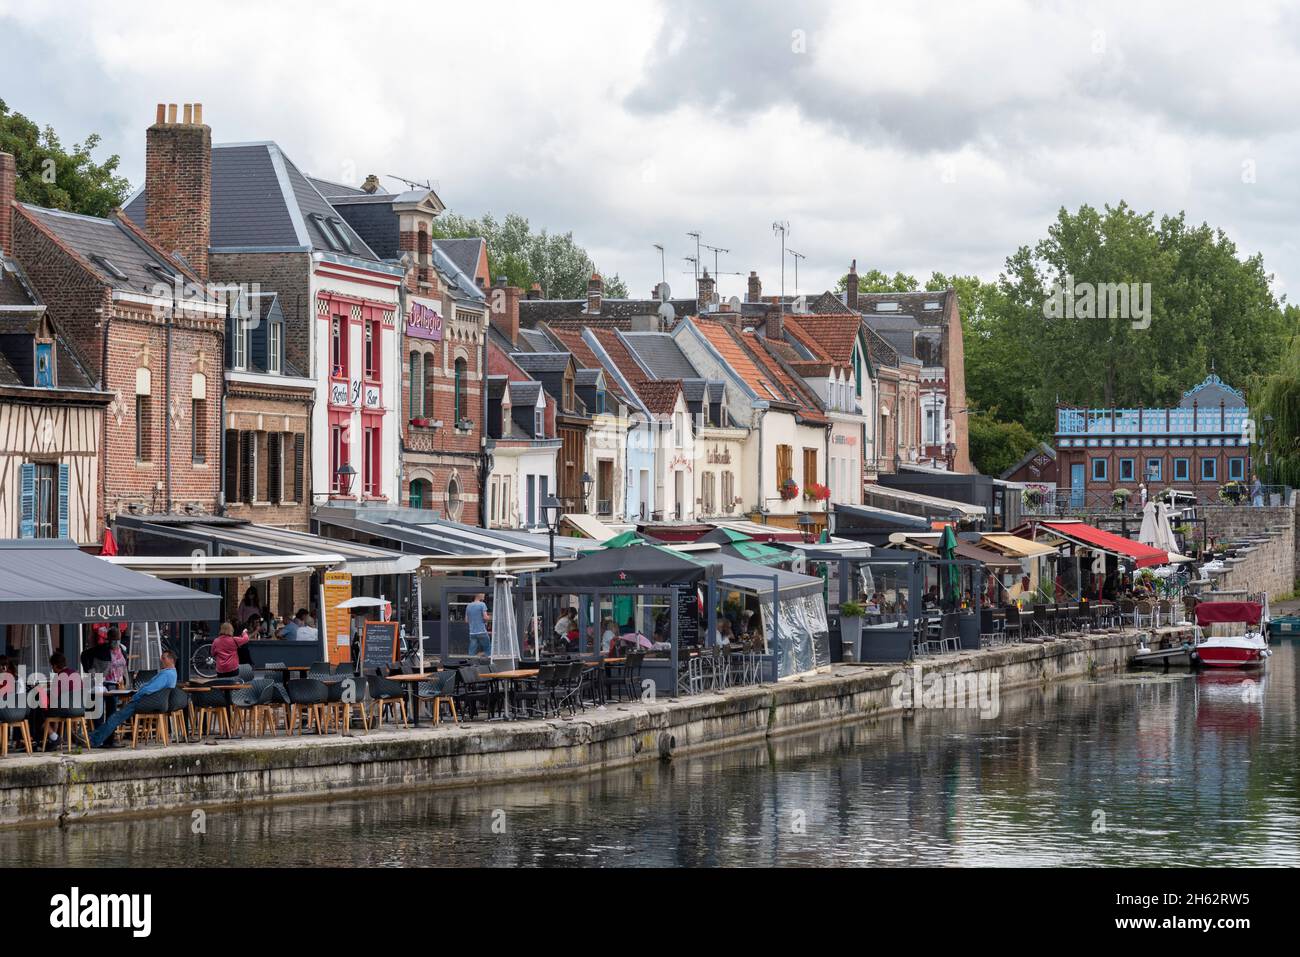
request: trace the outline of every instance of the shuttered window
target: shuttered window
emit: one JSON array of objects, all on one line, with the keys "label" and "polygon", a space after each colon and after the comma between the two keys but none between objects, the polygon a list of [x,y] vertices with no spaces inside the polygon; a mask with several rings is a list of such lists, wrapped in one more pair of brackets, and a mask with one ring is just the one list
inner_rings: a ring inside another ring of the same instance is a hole
[{"label": "shuttered window", "polygon": [[271,503],[278,504],[283,500],[283,434],[278,432],[267,434],[267,498]]},{"label": "shuttered window", "polygon": [[136,460],[142,462],[152,461],[152,417],[150,395],[138,395],[136,397]]},{"label": "shuttered window", "polygon": [[817,449],[804,448],[803,453],[803,479],[805,491],[810,486],[817,482]]},{"label": "shuttered window", "polygon": [[225,447],[224,478],[224,495],[226,503],[233,503],[240,500],[240,434],[237,430],[227,429],[224,436]]},{"label": "shuttered window", "polygon": [[192,463],[197,464],[205,464],[207,455],[207,444],[206,401],[201,399],[192,399]]},{"label": "shuttered window", "polygon": [[793,479],[793,448],[788,445],[776,445],[776,475],[778,489],[784,486]]},{"label": "shuttered window", "polygon": [[254,433],[243,430],[240,434],[240,477],[239,500],[244,503],[251,504],[255,499],[256,469],[256,454],[254,438]]},{"label": "shuttered window", "polygon": [[301,432],[293,435],[294,456],[293,469],[293,497],[295,502],[302,502],[304,498],[304,458],[305,436]]}]

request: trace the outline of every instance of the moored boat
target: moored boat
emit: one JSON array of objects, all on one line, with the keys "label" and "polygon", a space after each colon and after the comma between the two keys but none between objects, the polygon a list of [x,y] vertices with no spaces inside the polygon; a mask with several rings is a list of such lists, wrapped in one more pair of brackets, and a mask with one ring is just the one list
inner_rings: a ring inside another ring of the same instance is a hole
[{"label": "moored boat", "polygon": [[[1264,632],[1264,623],[1267,619],[1267,600],[1263,603],[1247,601],[1203,602],[1196,605],[1197,641],[1194,651],[1196,658],[1203,666],[1220,668],[1244,668],[1262,666],[1271,653]],[[1203,629],[1214,624],[1243,626],[1241,633],[1224,634],[1205,636]]]}]

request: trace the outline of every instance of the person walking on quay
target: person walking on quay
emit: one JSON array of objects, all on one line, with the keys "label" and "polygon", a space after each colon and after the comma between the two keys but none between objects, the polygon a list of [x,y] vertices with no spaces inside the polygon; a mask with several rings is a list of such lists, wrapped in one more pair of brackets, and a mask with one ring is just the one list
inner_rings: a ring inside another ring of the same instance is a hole
[{"label": "person walking on quay", "polygon": [[485,594],[480,593],[475,595],[474,601],[466,607],[466,618],[469,629],[469,645],[468,654],[472,656],[479,655],[490,656],[491,650],[491,641],[488,629],[488,623],[491,619],[485,600]]},{"label": "person walking on quay", "polygon": [[127,703],[115,711],[113,715],[91,734],[91,744],[93,748],[113,747],[113,734],[121,724],[133,717],[136,712],[139,700],[145,696],[164,689],[174,689],[177,684],[176,661],[174,653],[169,650],[163,650],[161,657],[161,667],[155,676],[139,688]]},{"label": "person walking on quay", "polygon": [[1257,473],[1253,475],[1253,480],[1251,490],[1251,503],[1253,507],[1262,507],[1264,504],[1264,493],[1262,484]]}]

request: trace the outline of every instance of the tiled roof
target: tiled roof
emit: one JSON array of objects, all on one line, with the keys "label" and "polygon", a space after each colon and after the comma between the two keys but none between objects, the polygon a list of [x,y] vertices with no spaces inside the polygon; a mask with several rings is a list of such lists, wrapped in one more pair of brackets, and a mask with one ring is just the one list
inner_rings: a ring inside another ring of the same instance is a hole
[{"label": "tiled roof", "polygon": [[542,331],[520,328],[519,333],[519,343],[520,351],[545,352],[554,351],[555,345]]},{"label": "tiled roof", "polygon": [[762,370],[751,355],[741,344],[738,333],[729,325],[722,322],[701,318],[695,321],[696,327],[729,366],[762,400],[789,401],[777,382]]},{"label": "tiled roof", "polygon": [[516,364],[530,375],[561,372],[566,368],[571,360],[571,354],[567,352],[516,352],[511,355]]},{"label": "tiled roof", "polygon": [[642,379],[634,383],[636,391],[650,411],[656,414],[666,415],[670,414],[676,409],[677,396],[682,392],[682,384],[680,380],[652,380]]},{"label": "tiled roof", "polygon": [[786,317],[785,328],[788,334],[794,337],[815,356],[819,355],[842,367],[851,366],[854,348],[862,321],[861,317],[853,313],[843,312],[836,314],[816,314]]},{"label": "tiled roof", "polygon": [[14,261],[0,256],[0,306],[18,306],[39,305],[41,300],[19,265]]},{"label": "tiled roof", "polygon": [[[554,327],[546,325],[532,332],[533,335],[543,335],[557,346],[569,350],[579,368],[599,369],[603,371],[604,367],[600,360],[583,338],[581,328],[569,327]],[[621,400],[626,401],[627,397],[612,376],[606,376],[606,392]]]},{"label": "tiled roof", "polygon": [[790,400],[797,406],[800,418],[814,424],[824,424],[827,420],[816,397],[798,377],[783,366],[781,360],[785,359],[791,347],[786,343],[775,341],[754,333],[741,333],[742,340],[770,377],[776,380]]},{"label": "tiled roof", "polygon": [[868,325],[864,325],[864,336],[870,361],[874,367],[889,366],[898,367],[900,358],[898,351],[878,333]]}]

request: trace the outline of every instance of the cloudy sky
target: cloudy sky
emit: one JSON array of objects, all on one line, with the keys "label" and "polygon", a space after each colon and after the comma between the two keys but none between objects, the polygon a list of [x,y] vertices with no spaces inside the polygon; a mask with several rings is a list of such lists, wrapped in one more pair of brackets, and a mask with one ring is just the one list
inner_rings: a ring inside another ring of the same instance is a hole
[{"label": "cloudy sky", "polygon": [[[467,214],[518,212],[554,231],[572,230],[605,273],[620,273],[638,296],[660,279],[659,243],[666,245],[668,282],[679,293],[689,287],[694,231],[719,248],[720,292],[741,295],[747,270],[757,269],[768,292],[779,289],[781,255],[772,222],[789,222],[788,247],[798,251],[801,291],[828,289],[849,264],[926,276],[933,270],[996,277],[1008,253],[1043,236],[1058,207],[1118,202],[1159,213],[1182,211],[1224,229],[1244,253],[1261,251],[1280,295],[1300,282],[1300,252],[1294,227],[1300,194],[1300,12],[1269,3],[794,3],[783,0],[604,0],[594,3],[401,2],[91,3],[0,0],[0,99],[73,141],[97,130],[135,184],[142,178],[144,134],[157,102],[202,102],[216,142],[275,139],[299,165],[317,176],[359,182],[369,172],[433,181],[448,207]],[[793,259],[787,258],[787,290],[794,289]]]}]

